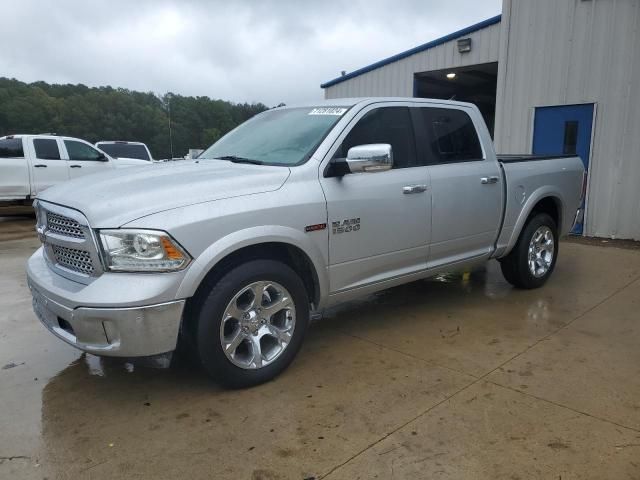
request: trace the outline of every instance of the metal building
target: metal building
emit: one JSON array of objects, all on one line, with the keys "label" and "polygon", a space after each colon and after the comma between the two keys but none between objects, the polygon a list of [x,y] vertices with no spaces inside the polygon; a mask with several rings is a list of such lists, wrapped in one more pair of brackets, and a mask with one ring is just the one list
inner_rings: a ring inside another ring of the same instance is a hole
[{"label": "metal building", "polygon": [[369,96],[408,96],[457,99],[477,103],[493,133],[497,151],[501,153],[579,153],[589,172],[584,233],[589,236],[640,239],[640,68],[640,0],[503,0],[503,14],[324,83],[325,98]]}]

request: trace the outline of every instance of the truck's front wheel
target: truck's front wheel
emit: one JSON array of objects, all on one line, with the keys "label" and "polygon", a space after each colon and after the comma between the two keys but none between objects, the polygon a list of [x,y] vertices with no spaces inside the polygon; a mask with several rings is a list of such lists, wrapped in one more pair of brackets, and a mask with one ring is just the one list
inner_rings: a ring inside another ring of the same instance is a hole
[{"label": "truck's front wheel", "polygon": [[268,381],[277,375],[289,365],[300,348],[309,321],[309,301],[303,282],[293,270],[283,263],[271,260],[254,260],[235,267],[224,275],[201,302],[197,312],[197,323],[196,340],[198,355],[205,370],[219,382],[232,387],[247,387]]},{"label": "truck's front wheel", "polygon": [[506,280],[517,288],[530,289],[542,286],[547,280],[554,270],[558,253],[557,227],[554,221],[548,214],[538,213],[531,217],[523,229],[519,238],[513,249],[507,256],[500,260],[502,272]]}]

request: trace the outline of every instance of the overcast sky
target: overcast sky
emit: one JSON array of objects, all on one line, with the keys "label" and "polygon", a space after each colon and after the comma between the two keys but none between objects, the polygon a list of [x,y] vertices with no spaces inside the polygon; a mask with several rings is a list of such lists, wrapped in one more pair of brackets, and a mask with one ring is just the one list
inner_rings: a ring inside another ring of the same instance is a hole
[{"label": "overcast sky", "polygon": [[42,80],[52,83],[82,83],[92,86],[105,85],[161,93],[170,91],[185,95],[201,95],[239,102],[260,101],[270,105],[324,98],[319,84],[339,76],[341,69],[348,72],[500,13],[501,0],[266,0],[260,1],[168,0],[5,0],[0,38],[0,76],[14,77],[27,82]]}]

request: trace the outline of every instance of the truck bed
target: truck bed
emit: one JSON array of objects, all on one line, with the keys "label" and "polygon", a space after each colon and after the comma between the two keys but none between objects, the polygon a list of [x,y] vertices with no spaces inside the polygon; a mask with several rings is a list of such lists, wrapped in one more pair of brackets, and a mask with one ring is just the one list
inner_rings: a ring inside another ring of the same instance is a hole
[{"label": "truck bed", "polygon": [[505,205],[502,226],[496,246],[496,258],[508,252],[513,246],[526,220],[527,214],[540,198],[552,197],[560,209],[559,214],[558,234],[563,235],[570,231],[581,201],[584,168],[579,157],[575,155],[498,155],[505,182]]}]

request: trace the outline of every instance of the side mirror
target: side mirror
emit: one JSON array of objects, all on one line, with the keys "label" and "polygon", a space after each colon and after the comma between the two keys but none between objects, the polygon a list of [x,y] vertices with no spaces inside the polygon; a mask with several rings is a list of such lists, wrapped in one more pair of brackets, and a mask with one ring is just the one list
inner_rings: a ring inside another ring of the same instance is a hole
[{"label": "side mirror", "polygon": [[107,156],[105,154],[101,153],[100,154],[97,159],[99,161],[105,162],[109,160]]},{"label": "side mirror", "polygon": [[387,144],[367,144],[353,147],[348,150],[346,161],[351,173],[379,172],[392,169],[393,163],[393,154],[391,145]]}]

